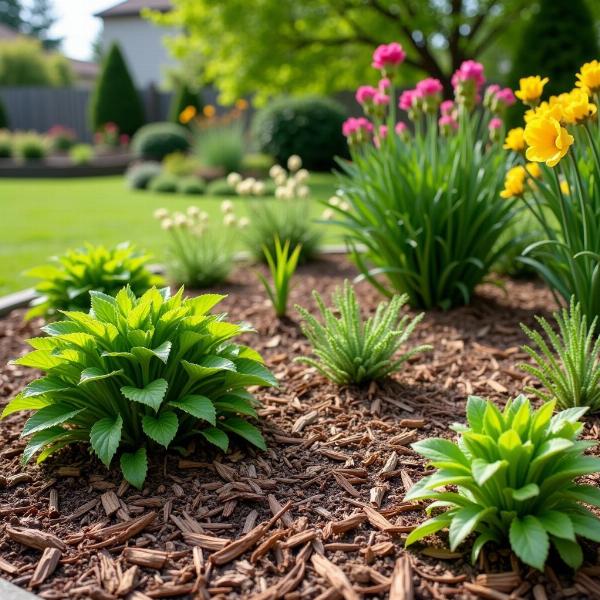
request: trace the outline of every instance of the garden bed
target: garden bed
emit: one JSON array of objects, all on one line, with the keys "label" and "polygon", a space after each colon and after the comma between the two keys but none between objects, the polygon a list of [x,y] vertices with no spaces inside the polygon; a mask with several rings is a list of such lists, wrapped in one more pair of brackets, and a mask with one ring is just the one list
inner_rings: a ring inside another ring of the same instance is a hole
[{"label": "garden bed", "polygon": [[67,156],[53,156],[42,160],[22,162],[11,159],[0,159],[0,178],[56,178],[79,177],[91,177],[117,175],[124,173],[132,159],[132,155],[128,153],[100,155],[93,157],[88,164],[77,165]]},{"label": "garden bed", "polygon": [[[503,403],[522,389],[527,379],[517,366],[527,356],[519,348],[526,341],[518,322],[534,325],[533,314],[547,314],[554,306],[550,292],[539,283],[506,281],[504,289],[483,284],[472,305],[447,312],[429,311],[415,333],[415,342],[433,344],[433,352],[415,359],[390,380],[363,389],[338,388],[307,367],[294,363],[293,358],[310,352],[295,320],[276,322],[259,283],[250,269],[238,269],[224,290],[230,294],[223,304],[233,321],[249,320],[259,332],[251,339],[280,381],[280,389],[260,391],[262,424],[269,450],[265,454],[239,446],[226,456],[197,446],[185,458],[172,452],[153,456],[143,493],[123,483],[116,469],[111,472],[77,448],[62,452],[41,465],[20,465],[22,415],[12,415],[0,423],[0,482],[0,569],[6,578],[22,587],[28,587],[42,553],[11,539],[20,526],[54,535],[50,542],[59,547],[59,567],[35,589],[44,598],[118,598],[136,589],[135,600],[166,597],[233,598],[387,598],[390,582],[402,588],[394,598],[409,598],[408,586],[395,562],[410,570],[416,598],[458,598],[473,595],[490,598],[534,598],[597,597],[597,544],[584,544],[585,566],[574,579],[561,562],[550,561],[545,575],[519,565],[507,552],[487,550],[476,567],[469,565],[469,544],[460,548],[466,552],[449,553],[444,532],[405,552],[402,544],[408,530],[425,517],[419,506],[402,501],[406,490],[424,475],[424,461],[408,447],[415,439],[451,435],[448,425],[463,418],[466,395],[475,393]],[[37,324],[24,325],[21,310],[0,321],[0,389],[3,404],[33,377],[29,371],[5,363],[25,351],[25,339],[37,333]],[[356,271],[341,257],[330,257],[299,269],[291,300],[313,309],[311,289],[328,294]],[[251,531],[258,534],[231,560],[217,549]],[[364,308],[373,309],[380,298],[367,284],[356,286]],[[587,419],[584,438],[598,439],[598,419]],[[280,512],[281,518],[265,531],[252,529]],[[322,553],[328,562],[313,558]]]}]

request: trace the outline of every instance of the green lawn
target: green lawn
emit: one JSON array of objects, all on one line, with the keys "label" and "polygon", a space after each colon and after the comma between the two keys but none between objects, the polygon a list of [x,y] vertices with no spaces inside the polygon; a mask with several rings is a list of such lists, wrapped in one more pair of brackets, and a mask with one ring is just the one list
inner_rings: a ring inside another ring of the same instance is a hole
[{"label": "green lawn", "polygon": [[[132,191],[126,188],[123,177],[112,177],[76,179],[0,179],[0,295],[31,286],[32,281],[23,275],[23,271],[44,262],[50,256],[64,252],[68,247],[76,247],[87,241],[93,243],[114,244],[128,240],[151,251],[157,262],[161,261],[167,237],[152,216],[153,211],[160,207],[182,210],[193,203],[212,215],[219,214],[221,198],[202,196],[188,196]],[[313,174],[309,183],[312,191],[311,212],[316,217],[322,213],[322,207],[315,199],[327,199],[333,192],[335,183],[332,174]],[[237,215],[246,214],[248,198],[232,198],[236,203]],[[340,243],[333,233],[328,233],[325,240],[329,243]]]}]

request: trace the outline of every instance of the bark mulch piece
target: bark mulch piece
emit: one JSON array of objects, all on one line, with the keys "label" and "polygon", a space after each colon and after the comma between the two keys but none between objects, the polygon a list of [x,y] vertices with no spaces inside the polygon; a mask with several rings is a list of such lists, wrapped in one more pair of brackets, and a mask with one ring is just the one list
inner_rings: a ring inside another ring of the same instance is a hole
[{"label": "bark mulch piece", "polygon": [[[240,269],[222,290],[231,293],[223,304],[233,320],[249,320],[259,331],[245,340],[262,353],[281,383],[280,389],[260,390],[262,425],[269,448],[265,454],[240,445],[225,455],[202,446],[190,446],[186,457],[171,453],[154,455],[142,493],[125,484],[116,469],[109,472],[81,448],[66,449],[41,465],[20,463],[22,415],[12,415],[0,423],[0,575],[46,599],[75,598],[145,600],[149,598],[251,598],[255,600],[295,599],[416,598],[590,598],[600,594],[600,570],[597,545],[585,544],[585,567],[574,577],[561,563],[551,560],[544,575],[523,567],[507,551],[487,551],[476,566],[470,565],[467,543],[457,552],[448,551],[444,532],[405,552],[402,540],[425,517],[421,506],[403,501],[404,493],[425,474],[423,462],[409,447],[411,442],[428,436],[450,436],[448,425],[463,418],[466,395],[477,394],[502,402],[522,389],[528,378],[517,367],[526,356],[519,347],[526,341],[518,322],[534,325],[533,314],[547,315],[555,307],[551,295],[539,282],[505,281],[503,288],[482,284],[472,305],[447,312],[429,311],[415,334],[414,343],[432,343],[434,351],[413,361],[391,379],[362,389],[338,388],[292,358],[310,352],[292,310],[290,318],[277,323],[252,270]],[[22,324],[23,310],[0,321],[0,404],[4,404],[34,375],[28,370],[5,363],[25,351],[25,339],[36,334],[39,324]],[[328,295],[334,287],[357,273],[343,258],[334,257],[300,268],[291,300],[313,309],[312,288]],[[380,298],[366,283],[356,286],[365,309],[373,311]],[[588,419],[584,436],[598,438],[598,420]]]}]

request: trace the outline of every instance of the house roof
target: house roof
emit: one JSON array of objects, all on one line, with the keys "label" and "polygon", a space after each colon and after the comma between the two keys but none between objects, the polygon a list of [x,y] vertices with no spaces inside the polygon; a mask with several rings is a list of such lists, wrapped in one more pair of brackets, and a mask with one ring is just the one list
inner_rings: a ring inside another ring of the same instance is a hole
[{"label": "house roof", "polygon": [[167,12],[172,9],[172,4],[171,0],[125,0],[94,15],[103,19],[116,17],[131,16],[137,16],[144,7],[163,12]]}]

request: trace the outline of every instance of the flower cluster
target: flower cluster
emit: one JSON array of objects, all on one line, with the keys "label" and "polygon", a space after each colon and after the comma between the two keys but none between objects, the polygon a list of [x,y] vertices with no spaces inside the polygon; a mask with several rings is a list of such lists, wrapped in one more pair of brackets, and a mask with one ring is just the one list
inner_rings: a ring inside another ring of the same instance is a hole
[{"label": "flower cluster", "polygon": [[305,199],[310,196],[310,189],[307,184],[310,175],[308,171],[302,167],[302,161],[299,155],[291,155],[288,159],[287,163],[288,171],[279,165],[275,165],[269,170],[269,175],[275,185],[275,197],[282,200]]},{"label": "flower cluster", "polygon": [[94,133],[94,141],[95,145],[117,148],[121,146],[125,147],[129,145],[130,139],[129,135],[120,133],[120,130],[117,124],[113,122],[106,122],[99,130]]}]

